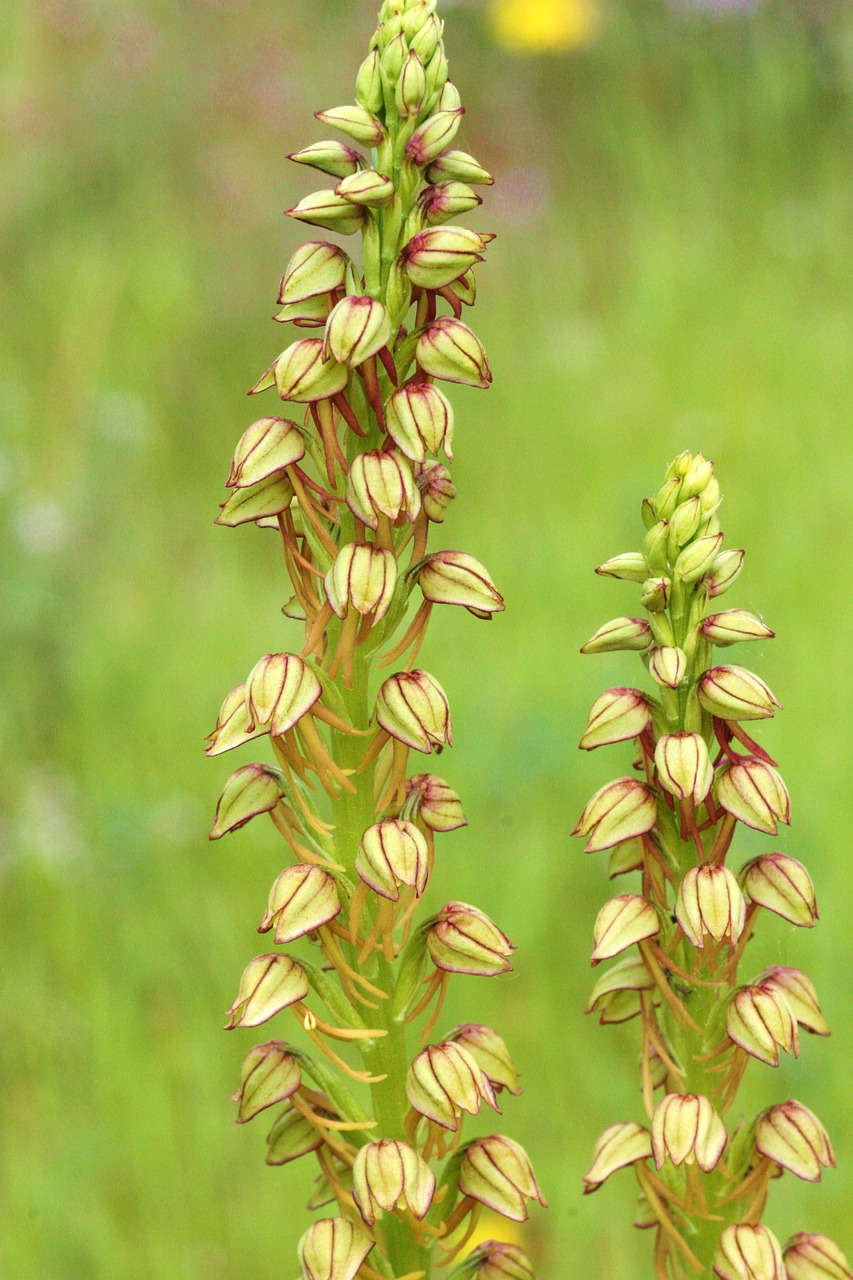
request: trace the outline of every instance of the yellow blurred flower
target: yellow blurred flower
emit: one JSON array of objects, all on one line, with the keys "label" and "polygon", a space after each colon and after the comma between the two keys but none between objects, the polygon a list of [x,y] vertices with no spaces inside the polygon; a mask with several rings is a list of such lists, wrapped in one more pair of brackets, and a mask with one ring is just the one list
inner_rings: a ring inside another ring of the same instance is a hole
[{"label": "yellow blurred flower", "polygon": [[527,53],[559,52],[573,49],[590,41],[598,30],[600,15],[598,0],[492,0],[490,11],[491,24],[498,41],[510,49]]},{"label": "yellow blurred flower", "polygon": [[481,1217],[476,1228],[467,1242],[461,1256],[466,1257],[471,1253],[481,1244],[488,1240],[497,1240],[503,1243],[524,1245],[524,1234],[521,1225],[502,1216],[486,1211]]}]

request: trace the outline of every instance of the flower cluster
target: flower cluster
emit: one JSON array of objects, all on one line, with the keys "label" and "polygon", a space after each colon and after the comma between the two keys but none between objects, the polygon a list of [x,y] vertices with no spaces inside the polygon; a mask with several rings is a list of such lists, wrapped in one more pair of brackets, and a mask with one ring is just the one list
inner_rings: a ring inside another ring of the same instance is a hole
[{"label": "flower cluster", "polygon": [[[355,103],[316,113],[348,141],[317,141],[290,158],[332,177],[334,186],[302,199],[288,215],[329,232],[361,235],[361,266],[335,243],[316,239],[296,250],[280,283],[278,319],[305,331],[273,361],[249,394],[273,390],[296,417],[268,416],[251,423],[237,445],[218,524],[270,528],[280,540],[292,593],[282,612],[305,623],[302,649],[264,655],[225,700],[206,750],[214,756],[266,736],[276,762],[243,764],[225,783],[211,835],[214,840],[267,813],[293,858],[274,882],[258,932],[271,935],[271,949],[249,961],[229,1013],[228,1028],[255,1027],[290,1009],[313,1050],[270,1038],[247,1054],[236,1099],[241,1123],[275,1106],[266,1159],[277,1166],[314,1152],[320,1169],[310,1206],[335,1208],[309,1228],[300,1245],[303,1280],[428,1276],[436,1244],[443,1264],[462,1252],[484,1206],[520,1223],[541,1194],[527,1155],[513,1140],[496,1134],[462,1141],[463,1118],[499,1108],[498,1094],[519,1092],[517,1076],[502,1038],[487,1026],[467,1023],[431,1039],[452,974],[499,975],[511,969],[512,942],[481,910],[456,900],[418,922],[435,857],[435,837],[465,825],[460,798],[443,777],[407,771],[411,751],[435,757],[452,744],[451,714],[445,689],[416,662],[434,605],[456,605],[484,620],[505,608],[486,567],[465,551],[428,549],[431,527],[442,524],[455,490],[447,465],[453,458],[454,409],[438,382],[486,388],[492,379],[484,348],[461,314],[475,302],[474,269],[492,237],[449,223],[482,202],[476,188],[492,181],[473,156],[452,147],[464,109],[449,76],[435,0],[385,0],[369,53],[358,74]],[[533,1277],[519,1248],[488,1241],[462,1261],[454,1276]],[[419,1051],[409,1059],[407,1028],[425,1019]],[[405,658],[402,671],[380,671]]]},{"label": "flower cluster", "polygon": [[786,1171],[813,1183],[835,1162],[830,1139],[817,1117],[798,1100],[776,1102],[750,1122],[727,1129],[725,1121],[750,1058],[777,1067],[782,1053],[799,1054],[801,1032],[829,1035],[813,983],[798,969],[776,965],[748,977],[740,973],[746,945],[759,919],[769,912],[796,926],[812,927],[818,918],[815,892],[806,867],[781,850],[763,853],[736,869],[729,858],[738,823],[775,838],[790,821],[789,794],[774,761],[744,725],[772,717],[781,705],[761,677],[739,664],[717,661],[714,650],[774,636],[757,614],[736,607],[720,611],[717,601],[738,579],[745,553],[725,548],[718,515],[720,492],[712,462],[686,452],[672,462],[660,491],[641,506],[646,533],[642,551],[617,556],[599,567],[598,574],[638,584],[645,617],[618,617],[601,627],[582,648],[584,654],[634,650],[642,656],[655,692],[626,687],[611,688],[596,700],[580,745],[586,750],[631,741],[635,772],[606,784],[587,803],[575,829],[589,852],[609,850],[610,876],[639,875],[639,891],[619,893],[603,906],[595,923],[592,964],[615,961],[595,984],[587,1008],[605,1024],[640,1020],[642,1092],[649,1123],[614,1123],[600,1137],[584,1184],[594,1193],[615,1170],[633,1165],[641,1190],[637,1226],[654,1228],[657,1280],[712,1273],[722,1280],[850,1280],[851,1272],[838,1248],[824,1236],[796,1234],[784,1249],[761,1222],[770,1181]]}]

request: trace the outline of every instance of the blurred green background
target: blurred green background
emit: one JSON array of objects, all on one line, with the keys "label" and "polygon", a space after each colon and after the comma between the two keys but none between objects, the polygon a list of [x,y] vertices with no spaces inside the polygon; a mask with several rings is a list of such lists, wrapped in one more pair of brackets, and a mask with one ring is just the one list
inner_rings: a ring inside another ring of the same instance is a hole
[{"label": "blurred green background", "polygon": [[[11,0],[0,13],[0,552],[2,655],[0,838],[0,1273],[11,1280],[228,1280],[297,1270],[292,1245],[306,1225],[307,1163],[265,1168],[263,1126],[234,1127],[228,1097],[251,1039],[220,1032],[282,852],[262,823],[212,846],[205,832],[231,760],[207,762],[200,748],[224,694],[262,653],[297,641],[278,609],[288,594],[272,537],[212,526],[232,448],[253,414],[244,392],[283,344],[271,316],[279,275],[304,233],[279,215],[313,184],[284,154],[323,136],[310,111],[346,101],[375,16],[369,0]],[[750,553],[730,603],[760,610],[779,638],[747,656],[786,706],[762,734],[792,790],[795,824],[780,846],[810,865],[823,913],[814,932],[768,921],[751,949],[755,970],[770,962],[800,963],[815,979],[835,1036],[806,1042],[799,1062],[748,1071],[743,1111],[796,1095],[817,1111],[835,1138],[840,1165],[813,1188],[787,1177],[773,1187],[768,1222],[781,1236],[799,1228],[833,1233],[849,1248],[853,1196],[851,862],[853,272],[850,163],[853,152],[853,12],[845,0],[780,0],[758,5],[526,0],[524,5],[445,4],[451,69],[468,107],[460,142],[498,176],[475,226],[496,230],[474,320],[494,363],[494,388],[457,394],[457,498],[439,540],[485,560],[507,598],[508,612],[488,626],[452,609],[436,620],[423,658],[450,692],[457,745],[440,767],[463,795],[471,826],[442,840],[431,904],[456,896],[485,908],[519,944],[515,975],[501,982],[459,978],[446,1019],[493,1022],[513,1048],[527,1091],[506,1106],[503,1127],[530,1150],[552,1209],[535,1213],[524,1237],[544,1277],[630,1280],[651,1274],[650,1239],[630,1229],[636,1186],[627,1173],[584,1201],[579,1182],[599,1130],[616,1119],[640,1118],[634,1026],[604,1030],[584,1017],[592,920],[608,892],[603,861],[585,858],[568,833],[590,792],[629,764],[620,747],[582,757],[575,749],[594,695],[642,674],[632,655],[580,659],[577,648],[605,618],[635,609],[635,588],[592,577],[595,563],[639,544],[639,503],[681,448],[701,449],[718,461],[728,542]]]}]

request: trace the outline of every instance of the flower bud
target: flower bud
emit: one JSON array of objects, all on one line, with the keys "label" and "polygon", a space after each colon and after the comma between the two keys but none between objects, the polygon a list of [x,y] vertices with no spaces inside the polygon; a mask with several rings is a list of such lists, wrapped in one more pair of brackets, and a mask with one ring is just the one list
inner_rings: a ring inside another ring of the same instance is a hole
[{"label": "flower bud", "polygon": [[229,1011],[229,1021],[226,1025],[227,1030],[239,1027],[252,1027],[262,1024],[283,1009],[305,998],[308,993],[308,982],[304,970],[286,955],[265,954],[256,957],[250,961],[241,978],[237,996]]},{"label": "flower bud", "polygon": [[278,299],[279,306],[300,302],[318,295],[332,293],[344,284],[349,259],[341,247],[325,242],[309,242],[300,246],[293,255],[280,284]]},{"label": "flower bud", "polygon": [[651,722],[651,714],[646,696],[637,689],[618,687],[607,691],[598,697],[592,706],[587,726],[579,745],[582,750],[591,750],[599,746],[637,738]]},{"label": "flower bud", "polygon": [[407,43],[402,30],[398,30],[387,43],[381,57],[381,63],[387,79],[391,84],[395,84],[402,70],[408,52]]},{"label": "flower bud", "polygon": [[649,530],[644,541],[643,551],[648,568],[655,573],[661,573],[666,569],[668,561],[667,549],[669,540],[669,523],[666,519],[657,523]]},{"label": "flower bud", "polygon": [[456,490],[447,468],[441,463],[436,462],[419,468],[416,474],[416,483],[422,498],[423,510],[429,520],[435,523],[443,523],[447,508],[456,495]]},{"label": "flower bud", "polygon": [[362,166],[362,157],[354,150],[344,144],[334,141],[321,141],[288,156],[290,160],[316,169],[331,176],[342,178],[355,174]]},{"label": "flower bud", "polygon": [[356,870],[361,879],[379,895],[393,901],[399,901],[401,885],[414,886],[417,896],[422,895],[426,887],[429,871],[428,847],[421,831],[410,821],[398,817],[370,825],[362,835],[355,863]]},{"label": "flower bud", "polygon": [[784,1258],[787,1280],[853,1280],[853,1273],[843,1252],[832,1239],[824,1235],[809,1233],[796,1233],[787,1243],[784,1250]]},{"label": "flower bud", "polygon": [[268,725],[271,736],[279,737],[293,727],[321,697],[320,681],[301,658],[293,654],[279,653],[262,657],[247,678],[245,689],[247,727],[250,732],[258,725]]},{"label": "flower bud", "polygon": [[441,38],[441,27],[430,5],[422,4],[409,11],[404,17],[404,34],[410,49],[414,49],[425,66],[431,60],[435,53]]},{"label": "flower bud", "polygon": [[818,918],[815,890],[808,872],[803,865],[791,857],[780,852],[775,852],[760,856],[748,863],[741,872],[745,889],[754,903],[774,912],[791,923],[803,927],[812,927]]},{"label": "flower bud", "polygon": [[423,110],[427,94],[427,78],[423,63],[417,52],[410,50],[397,82],[395,94],[395,104],[397,112],[401,119],[419,116]]},{"label": "flower bud", "polygon": [[642,840],[637,836],[612,848],[608,862],[608,874],[610,879],[635,870],[642,870],[644,865],[644,848]]},{"label": "flower bud", "polygon": [[699,700],[704,709],[719,718],[733,720],[751,720],[771,717],[781,705],[765,683],[755,674],[743,667],[734,665],[721,665],[707,669],[698,681],[698,692]]},{"label": "flower bud", "polygon": [[464,183],[451,181],[426,187],[418,199],[418,205],[423,221],[429,226],[439,226],[482,205],[482,198],[474,192],[470,186]]},{"label": "flower bud", "polygon": [[448,832],[468,825],[459,796],[444,779],[427,773],[410,776],[406,781],[406,800],[404,811],[413,821],[419,820],[429,829],[435,832]]},{"label": "flower bud", "polygon": [[414,285],[429,289],[440,289],[451,283],[482,258],[486,246],[479,234],[462,227],[434,227],[417,233],[406,245],[402,251],[401,260],[407,275]]},{"label": "flower bud", "polygon": [[612,958],[633,945],[659,934],[660,923],[654,906],[640,896],[632,894],[622,894],[608,901],[601,909],[596,920],[593,933],[595,945],[590,961],[593,967],[605,959]]},{"label": "flower bud", "polygon": [[344,235],[353,234],[361,228],[365,219],[365,212],[359,207],[352,204],[334,190],[324,190],[309,194],[291,208],[285,211],[285,216]]},{"label": "flower bud", "polygon": [[495,976],[512,970],[509,958],[516,948],[489,917],[475,907],[459,902],[449,902],[427,927],[427,944],[430,955],[437,968],[450,972],[482,976]]},{"label": "flower bud", "polygon": [[456,86],[448,80],[444,85],[437,104],[440,110],[453,110],[461,107],[462,103],[461,96]]},{"label": "flower bud", "polygon": [[656,823],[657,809],[654,795],[645,783],[626,775],[609,783],[597,791],[585,807],[571,835],[589,837],[584,851],[590,853],[605,849],[650,831]]},{"label": "flower bud", "polygon": [[522,1091],[518,1082],[518,1074],[511,1059],[505,1042],[495,1031],[485,1025],[465,1023],[455,1028],[446,1039],[465,1049],[486,1077],[497,1094],[505,1088],[513,1095],[519,1095]]},{"label": "flower bud", "polygon": [[217,805],[214,823],[209,836],[211,840],[219,839],[227,833],[238,830],[255,816],[273,810],[280,800],[283,789],[283,776],[280,770],[265,764],[256,763],[240,767],[228,780]]},{"label": "flower bud", "polygon": [[481,1243],[466,1257],[462,1274],[457,1280],[535,1280],[532,1266],[525,1252],[517,1245],[502,1241],[488,1240]]},{"label": "flower bud", "polygon": [[304,1280],[353,1280],[375,1243],[374,1239],[361,1224],[338,1217],[315,1221],[301,1238],[298,1247]]},{"label": "flower bud", "polygon": [[491,1135],[467,1144],[462,1150],[459,1179],[459,1191],[513,1221],[526,1222],[528,1215],[526,1200],[535,1199],[544,1207],[546,1203],[538,1186],[529,1158],[521,1146],[510,1139],[499,1135]]},{"label": "flower bud", "polygon": [[674,1166],[696,1162],[704,1172],[709,1172],[715,1168],[726,1146],[727,1136],[725,1126],[710,1101],[702,1095],[670,1093],[659,1102],[652,1117],[651,1140],[656,1167],[660,1170],[669,1159]]},{"label": "flower bud", "polygon": [[742,641],[771,639],[776,634],[768,627],[751,611],[740,609],[733,609],[707,616],[699,626],[704,638],[718,647],[726,647]]},{"label": "flower bud", "polygon": [[437,111],[418,128],[406,144],[406,155],[412,163],[422,168],[431,165],[445,148],[452,142],[458,130],[464,108],[460,107],[452,110]]},{"label": "flower bud", "polygon": [[630,581],[637,583],[644,583],[648,575],[648,568],[645,556],[641,553],[629,552],[612,558],[597,567],[595,572],[602,576],[608,576],[618,580]]},{"label": "flower bud", "polygon": [[367,543],[348,543],[341,549],[324,579],[327,599],[338,618],[345,618],[350,605],[363,616],[373,613],[375,622],[379,622],[388,610],[395,588],[397,575],[396,559],[393,552]]},{"label": "flower bud", "polygon": [[670,794],[681,800],[689,800],[696,807],[707,797],[712,785],[714,773],[706,743],[699,733],[677,732],[660,736],[655,751],[655,762],[661,784]]},{"label": "flower bud", "polygon": [[582,647],[580,653],[587,654],[613,652],[629,650],[642,652],[647,649],[652,642],[651,626],[643,619],[636,619],[622,616],[602,625]]},{"label": "flower bud", "polygon": [[661,613],[668,607],[671,585],[670,578],[663,576],[654,578],[649,578],[644,581],[641,597],[641,604],[652,613]]},{"label": "flower bud", "polygon": [[430,1208],[436,1187],[435,1176],[420,1154],[405,1142],[383,1139],[377,1142],[367,1144],[358,1151],[353,1168],[353,1198],[365,1222],[371,1227],[384,1211],[407,1210],[418,1220],[422,1220]]},{"label": "flower bud", "polygon": [[756,1123],[754,1139],[756,1151],[808,1182],[821,1181],[823,1167],[835,1167],[836,1160],[828,1134],[813,1112],[795,1100],[789,1100],[764,1112]]},{"label": "flower bud", "polygon": [[782,991],[767,984],[758,983],[738,990],[727,1011],[726,1028],[729,1038],[747,1053],[770,1066],[779,1066],[779,1048],[797,1057],[799,1053],[797,1027],[789,1005]]},{"label": "flower bud", "polygon": [[679,476],[674,476],[667,480],[654,498],[645,500],[649,503],[652,512],[658,519],[669,519],[675,512],[681,493],[683,478]]},{"label": "flower bud", "polygon": [[421,335],[418,340],[415,354],[418,365],[428,375],[447,381],[486,389],[493,380],[485,350],[474,332],[465,324],[451,316],[443,316],[432,322]]},{"label": "flower bud", "polygon": [[775,768],[758,759],[750,758],[737,763],[727,763],[717,771],[716,792],[719,804],[741,822],[756,830],[775,835],[778,831],[778,823],[790,824],[790,799],[786,786]]},{"label": "flower bud", "polygon": [[352,462],[347,480],[346,501],[353,515],[375,531],[378,527],[380,515],[384,515],[394,522],[404,511],[410,522],[416,519],[421,507],[421,498],[408,462],[397,453],[376,450],[358,454]]},{"label": "flower bud", "polygon": [[366,147],[377,147],[384,139],[384,130],[378,119],[362,105],[342,106],[314,113],[316,118],[352,138]]},{"label": "flower bud", "polygon": [[227,482],[228,487],[245,488],[283,472],[290,466],[300,461],[305,456],[305,444],[298,427],[291,421],[279,418],[263,418],[252,424],[243,434],[234,453],[230,472]]},{"label": "flower bud", "polygon": [[787,1280],[779,1242],[767,1227],[759,1224],[734,1224],[724,1228],[713,1261],[713,1271],[718,1280]]},{"label": "flower bud", "polygon": [[630,1122],[610,1125],[599,1137],[595,1145],[592,1165],[583,1178],[585,1194],[594,1193],[615,1171],[652,1157],[652,1144],[650,1132],[638,1123]]},{"label": "flower bud", "polygon": [[344,178],[335,189],[336,193],[352,204],[363,208],[385,208],[394,200],[395,188],[392,180],[372,169],[365,169]]},{"label": "flower bud", "polygon": [[265,1162],[271,1166],[281,1166],[319,1149],[323,1144],[324,1140],[320,1131],[313,1125],[311,1121],[292,1106],[288,1106],[280,1113],[267,1137],[268,1152]]},{"label": "flower bud", "polygon": [[266,732],[263,728],[249,731],[246,726],[245,685],[239,685],[228,694],[221,707],[214,730],[207,737],[208,745],[204,752],[209,756],[215,756],[241,745]]},{"label": "flower bud", "polygon": [[436,455],[442,446],[449,460],[453,461],[452,446],[454,419],[453,408],[440,389],[429,383],[411,383],[393,392],[385,406],[385,425],[388,434],[403,454],[414,462],[422,465],[428,452]]},{"label": "flower bud", "polygon": [[681,548],[693,539],[698,529],[702,512],[698,495],[687,497],[684,493],[684,479],[679,489],[679,502],[671,514],[669,521],[669,529],[674,548]]},{"label": "flower bud", "polygon": [[265,1109],[289,1098],[301,1086],[301,1072],[297,1060],[288,1050],[286,1045],[278,1040],[271,1040],[252,1049],[244,1060],[241,1070],[241,1085],[231,1100],[238,1103],[237,1123],[245,1123]]},{"label": "flower bud", "polygon": [[741,549],[732,549],[722,552],[716,557],[705,585],[708,593],[709,598],[713,599],[725,593],[734,583],[739,576],[742,569],[745,552]]},{"label": "flower bud", "polygon": [[676,646],[663,646],[652,649],[649,662],[649,671],[654,680],[661,686],[674,689],[679,687],[683,680],[687,670],[687,658],[684,650]]},{"label": "flower bud", "polygon": [[723,541],[723,533],[716,533],[699,538],[687,545],[680,553],[674,567],[674,574],[684,583],[691,584],[696,582],[710,571],[716,560]]},{"label": "flower bud", "polygon": [[442,1127],[454,1132],[458,1131],[461,1112],[477,1116],[482,1100],[498,1110],[492,1085],[485,1074],[465,1048],[452,1042],[429,1046],[415,1057],[408,1071],[405,1088],[408,1099],[415,1110]]},{"label": "flower bud", "polygon": [[345,389],[348,381],[348,369],[326,353],[324,340],[320,338],[300,339],[284,351],[275,362],[273,368],[275,382],[280,399],[304,403],[332,397]]},{"label": "flower bud", "polygon": [[357,74],[355,96],[358,104],[374,116],[382,108],[384,100],[382,81],[380,70],[380,59],[378,51],[373,48],[361,65]]},{"label": "flower bud", "polygon": [[291,323],[300,328],[324,328],[327,321],[332,302],[329,295],[318,295],[302,302],[287,304],[271,318],[278,323]]},{"label": "flower bud", "polygon": [[705,936],[709,935],[718,943],[727,935],[732,946],[738,941],[745,925],[745,904],[742,892],[733,873],[725,866],[704,865],[690,868],[685,874],[678,891],[674,912],[677,920],[688,939],[698,948],[704,947]]},{"label": "flower bud", "polygon": [[372,298],[347,296],[336,305],[330,315],[326,327],[325,354],[331,353],[340,364],[356,368],[387,345],[391,335],[390,319],[386,309],[382,303]]},{"label": "flower bud", "polygon": [[264,933],[275,927],[275,944],[281,945],[312,933],[335,918],[341,912],[341,904],[334,879],[317,865],[297,864],[285,868],[277,878],[270,890],[266,912],[257,932]]},{"label": "flower bud", "polygon": [[377,721],[390,735],[406,745],[427,754],[446,745],[452,746],[452,734],[449,705],[444,689],[429,673],[419,668],[409,672],[400,672],[388,678],[380,688],[377,698],[375,715]]},{"label": "flower bud", "polygon": [[468,153],[456,150],[449,150],[441,153],[432,162],[425,176],[429,184],[450,180],[460,181],[469,185],[493,185],[495,179]]},{"label": "flower bud", "polygon": [[214,523],[224,527],[237,527],[242,524],[261,521],[277,515],[289,508],[294,498],[294,491],[287,476],[273,475],[244,488],[236,488],[227,501],[222,505],[221,510]]},{"label": "flower bud", "polygon": [[504,610],[505,604],[486,569],[475,557],[460,551],[446,550],[431,554],[422,560],[413,572],[426,600],[431,602],[462,606],[477,617],[490,618],[493,614]]},{"label": "flower bud", "polygon": [[815,987],[806,974],[795,968],[780,966],[770,966],[759,975],[757,981],[764,986],[782,993],[797,1023],[810,1033],[825,1036],[830,1035],[830,1030],[821,1010]]}]

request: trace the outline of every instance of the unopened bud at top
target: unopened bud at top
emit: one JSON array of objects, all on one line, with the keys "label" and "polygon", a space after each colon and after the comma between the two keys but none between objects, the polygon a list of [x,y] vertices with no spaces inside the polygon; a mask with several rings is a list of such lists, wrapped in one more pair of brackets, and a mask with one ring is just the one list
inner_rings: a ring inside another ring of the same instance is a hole
[{"label": "unopened bud at top", "polygon": [[466,1257],[462,1273],[458,1276],[458,1280],[534,1280],[534,1272],[529,1258],[520,1246],[503,1241],[489,1240],[483,1242]]},{"label": "unopened bud at top", "polygon": [[352,204],[361,207],[375,209],[385,208],[394,200],[395,188],[392,180],[372,169],[363,169],[341,180],[334,191]]},{"label": "unopened bud at top", "polygon": [[657,1105],[652,1120],[652,1146],[656,1166],[660,1170],[668,1159],[675,1166],[695,1162],[706,1172],[710,1172],[719,1162],[727,1141],[727,1132],[719,1115],[709,1100],[701,1095],[672,1093],[664,1097]]},{"label": "unopened bud at top", "polygon": [[353,234],[363,226],[366,214],[362,208],[348,201],[334,190],[323,190],[306,195],[293,207],[285,211],[285,216],[344,235]]},{"label": "unopened bud at top", "polygon": [[704,865],[687,869],[679,888],[674,909],[676,918],[685,934],[697,949],[704,947],[706,935],[718,943],[727,936],[733,946],[738,941],[745,925],[745,904],[742,892],[733,873],[726,866]]},{"label": "unopened bud at top", "polygon": [[716,560],[723,541],[723,533],[714,533],[699,538],[685,546],[679,555],[674,567],[674,575],[684,583],[689,584],[696,583],[710,571]]},{"label": "unopened bud at top", "polygon": [[308,242],[299,247],[294,253],[280,284],[278,299],[280,306],[300,302],[317,295],[332,293],[344,284],[348,260],[346,253],[338,246],[324,242]]},{"label": "unopened bud at top", "polygon": [[364,146],[376,147],[383,141],[384,131],[379,120],[364,106],[356,105],[347,105],[314,113],[316,118],[351,137]]},{"label": "unopened bud at top", "polygon": [[436,967],[449,972],[485,976],[494,976],[512,970],[509,958],[516,948],[489,917],[475,907],[461,902],[449,902],[427,927],[427,944],[430,955]]},{"label": "unopened bud at top", "polygon": [[713,1261],[713,1271],[718,1280],[787,1280],[779,1242],[770,1230],[761,1223],[753,1224],[742,1223],[728,1226],[723,1231]]},{"label": "unopened bud at top", "polygon": [[474,1141],[463,1148],[459,1179],[460,1191],[513,1221],[520,1222],[526,1221],[528,1216],[527,1201],[533,1199],[545,1206],[545,1202],[536,1180],[530,1160],[522,1147],[510,1139],[499,1135],[492,1135]]},{"label": "unopened bud at top", "polygon": [[452,744],[452,733],[448,700],[444,690],[437,680],[424,670],[416,669],[409,672],[401,672],[387,679],[379,690],[375,712],[377,721],[390,735],[406,745],[427,754]]},{"label": "unopened bud at top", "polygon": [[642,553],[629,552],[613,557],[597,567],[596,573],[602,576],[639,583],[644,583],[648,575],[648,565],[645,557]]},{"label": "unopened bud at top", "polygon": [[421,495],[423,510],[429,520],[435,523],[443,523],[449,504],[456,496],[456,490],[448,470],[442,463],[434,462],[417,468],[415,477],[418,489]]},{"label": "unopened bud at top", "polygon": [[353,1168],[353,1198],[365,1222],[371,1227],[384,1211],[399,1209],[408,1210],[418,1220],[423,1219],[430,1208],[435,1190],[435,1176],[420,1154],[405,1142],[383,1139],[378,1142],[365,1144],[358,1152]]},{"label": "unopened bud at top", "polygon": [[414,285],[429,289],[440,289],[451,283],[482,258],[485,247],[484,241],[477,233],[462,227],[437,226],[418,232],[403,249],[401,259],[407,275]]},{"label": "unopened bud at top", "polygon": [[402,67],[395,91],[395,104],[398,115],[403,119],[420,115],[423,110],[427,95],[427,77],[422,59],[415,50],[411,49]]},{"label": "unopened bud at top", "polygon": [[301,1238],[298,1248],[302,1269],[303,1280],[353,1280],[375,1243],[374,1239],[362,1224],[340,1217],[315,1221]]},{"label": "unopened bud at top", "polygon": [[345,389],[348,381],[348,371],[346,366],[327,353],[324,340],[320,338],[307,338],[298,341],[286,349],[274,363],[272,372],[279,396],[282,400],[306,403],[332,397]]},{"label": "unopened bud at top", "polygon": [[362,157],[356,151],[345,144],[335,141],[321,141],[288,156],[290,160],[316,169],[331,176],[342,178],[355,174],[362,166]]},{"label": "unopened bud at top", "polygon": [[784,1250],[784,1258],[787,1280],[853,1280],[853,1273],[844,1254],[837,1244],[828,1236],[812,1233],[795,1233],[787,1243]]},{"label": "unopened bud at top", "polygon": [[686,654],[683,649],[677,646],[663,646],[652,649],[649,659],[649,672],[655,681],[662,687],[675,689],[680,686],[687,672],[688,663]]},{"label": "unopened bud at top", "polygon": [[426,187],[418,199],[417,206],[425,223],[433,228],[478,207],[482,202],[482,198],[474,192],[468,184],[454,181],[448,181]]},{"label": "unopened bud at top", "polygon": [[366,112],[375,116],[382,108],[384,99],[382,81],[380,71],[380,60],[378,50],[372,49],[360,67],[356,79],[356,89],[355,96],[358,103]]},{"label": "unopened bud at top", "polygon": [[722,552],[716,557],[705,583],[709,598],[713,599],[725,593],[732,586],[739,576],[742,569],[745,553],[742,549],[731,549]]}]

